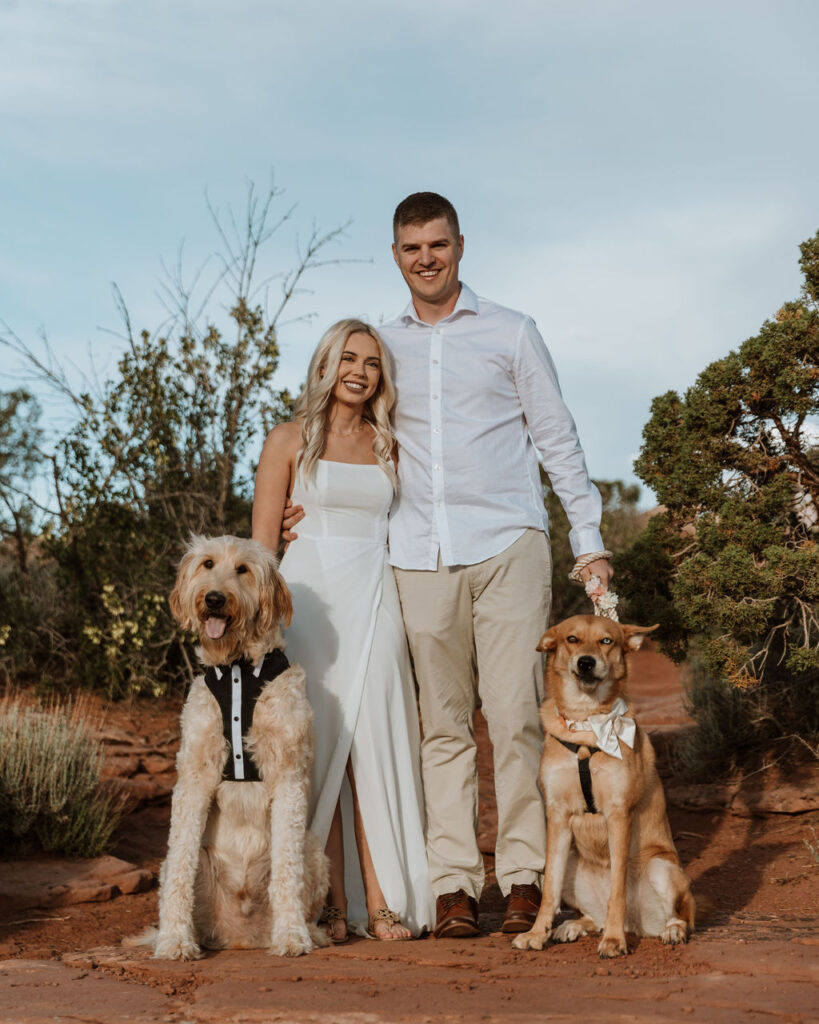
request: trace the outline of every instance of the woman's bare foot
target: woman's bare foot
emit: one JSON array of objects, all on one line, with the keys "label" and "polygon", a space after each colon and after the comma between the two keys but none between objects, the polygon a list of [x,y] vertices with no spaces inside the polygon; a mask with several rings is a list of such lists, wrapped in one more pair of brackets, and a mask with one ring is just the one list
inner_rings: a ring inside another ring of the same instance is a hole
[{"label": "woman's bare foot", "polygon": [[368,931],[371,936],[381,941],[405,940],[411,938],[411,932],[401,921],[399,915],[386,908],[382,908],[371,915],[369,920]]},{"label": "woman's bare foot", "polygon": [[334,944],[341,944],[346,943],[349,937],[346,918],[346,911],[336,906],[329,905],[324,907],[318,924],[326,931],[330,940]]}]

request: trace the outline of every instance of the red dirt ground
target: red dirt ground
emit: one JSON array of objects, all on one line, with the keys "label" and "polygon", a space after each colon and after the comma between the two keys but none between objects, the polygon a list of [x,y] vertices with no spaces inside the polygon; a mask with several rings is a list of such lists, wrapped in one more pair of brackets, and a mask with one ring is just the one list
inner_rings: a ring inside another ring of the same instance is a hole
[{"label": "red dirt ground", "polygon": [[[669,948],[654,940],[629,938],[630,957],[603,963],[597,958],[595,937],[537,952],[516,952],[499,930],[503,904],[492,873],[495,818],[490,746],[480,717],[477,726],[481,780],[479,837],[489,875],[481,906],[483,936],[473,940],[434,940],[389,944],[354,938],[348,944],[289,961],[258,952],[222,951],[190,965],[152,961],[144,951],[119,948],[119,940],[156,920],[156,889],[98,902],[46,909],[19,887],[0,886],[0,1016],[3,1024],[156,1022],[242,1024],[276,1022],[485,1021],[512,1024],[575,1019],[579,1014],[596,1022],[655,1021],[819,1021],[819,863],[819,811],[749,817],[718,810],[668,809],[675,839],[696,895],[709,914],[686,947]],[[169,813],[166,790],[173,780],[169,757],[173,753],[178,707],[143,703],[107,709],[103,728],[112,772],[129,775],[128,788],[151,801],[122,821],[113,855],[155,872],[165,851]],[[631,690],[641,722],[662,749],[666,734],[685,725],[678,670],[650,649],[633,657]],[[64,862],[38,857],[29,867],[31,878],[67,869]],[[19,865],[0,865],[1,874],[20,871]],[[766,786],[766,773],[759,774],[758,787]]]}]

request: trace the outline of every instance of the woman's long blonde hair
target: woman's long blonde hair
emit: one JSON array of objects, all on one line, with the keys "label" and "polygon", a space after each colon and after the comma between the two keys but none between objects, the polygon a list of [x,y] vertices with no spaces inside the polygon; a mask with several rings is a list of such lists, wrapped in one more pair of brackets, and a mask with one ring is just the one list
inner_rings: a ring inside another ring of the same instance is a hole
[{"label": "woman's long blonde hair", "polygon": [[392,456],[396,442],[389,419],[395,400],[395,391],[391,376],[389,358],[382,340],[373,327],[358,319],[344,319],[332,325],[322,337],[311,359],[306,383],[295,407],[295,415],[301,422],[301,446],[295,464],[305,480],[311,480],[326,444],[332,394],[336,384],[343,351],[350,336],[357,333],[369,335],[376,341],[381,365],[381,376],[375,392],[365,405],[362,418],[376,431],[372,449],[378,464],[389,478],[394,489],[398,486]]}]

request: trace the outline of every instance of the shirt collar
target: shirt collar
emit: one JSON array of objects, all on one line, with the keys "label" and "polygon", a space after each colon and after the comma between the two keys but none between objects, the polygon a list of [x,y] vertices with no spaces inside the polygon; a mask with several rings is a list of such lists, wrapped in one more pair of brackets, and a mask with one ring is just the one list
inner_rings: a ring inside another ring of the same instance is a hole
[{"label": "shirt collar", "polygon": [[[460,282],[461,288],[456,304],[451,314],[439,321],[441,323],[451,322],[463,314],[470,314],[479,315],[478,297],[465,283]],[[415,309],[412,298],[408,304],[398,318],[404,322],[413,322],[422,326],[431,326],[419,318]]]}]

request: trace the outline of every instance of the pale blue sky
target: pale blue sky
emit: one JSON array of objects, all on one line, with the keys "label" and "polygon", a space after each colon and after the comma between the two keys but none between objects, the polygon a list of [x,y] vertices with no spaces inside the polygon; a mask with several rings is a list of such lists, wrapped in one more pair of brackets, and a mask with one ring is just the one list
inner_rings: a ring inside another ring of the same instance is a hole
[{"label": "pale blue sky", "polygon": [[[319,270],[293,313],[317,313],[314,322],[283,329],[280,383],[298,386],[317,336],[333,320],[352,314],[378,321],[403,307],[407,297],[389,250],[392,209],[411,190],[434,189],[447,195],[459,210],[467,244],[461,275],[478,293],[532,314],[548,340],[594,476],[628,478],[653,395],[689,386],[706,363],[735,347],[800,288],[797,244],[819,229],[819,136],[816,130],[818,6],[813,0],[659,3],[654,0],[483,3],[452,0],[434,6],[372,0],[279,2],[250,0],[0,0],[0,318],[28,341],[45,327],[57,352],[81,367],[110,365],[117,342],[99,328],[119,327],[110,282],[120,285],[136,327],[156,327],[163,314],[156,294],[161,258],[173,263],[182,238],[191,272],[216,245],[203,202],[206,187],[216,205],[241,207],[248,178],[265,187],[272,170],[297,214],[264,261],[268,270],[292,265],[296,235],[353,220],[333,255],[370,261]],[[4,353],[0,388],[15,382]]]}]

